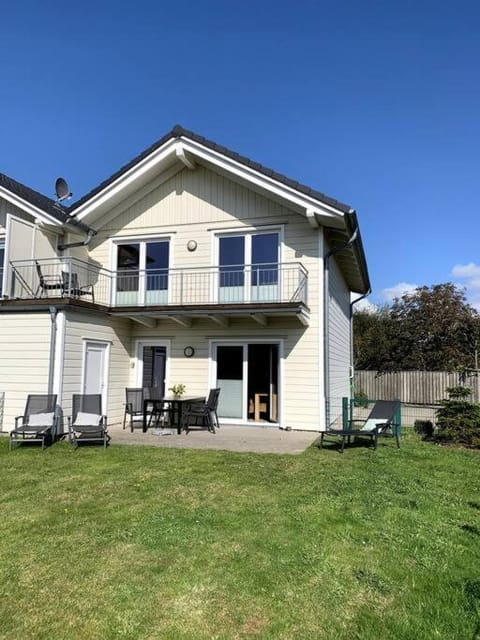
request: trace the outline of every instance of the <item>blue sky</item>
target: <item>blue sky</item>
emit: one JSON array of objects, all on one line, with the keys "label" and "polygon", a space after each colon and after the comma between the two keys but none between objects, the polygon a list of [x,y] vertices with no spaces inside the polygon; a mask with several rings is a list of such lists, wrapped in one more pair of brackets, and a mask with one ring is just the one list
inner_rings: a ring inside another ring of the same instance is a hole
[{"label": "blue sky", "polygon": [[366,2],[196,0],[119,2],[85,0],[81,3],[19,1],[3,5],[0,26],[0,171],[52,197],[55,177],[66,176],[76,199],[103,180],[178,123],[353,206],[358,212],[373,289],[372,302],[379,303],[412,286],[452,281],[466,287],[470,301],[480,308],[480,263],[478,234],[480,110],[480,4],[472,2],[441,3],[437,1]]}]

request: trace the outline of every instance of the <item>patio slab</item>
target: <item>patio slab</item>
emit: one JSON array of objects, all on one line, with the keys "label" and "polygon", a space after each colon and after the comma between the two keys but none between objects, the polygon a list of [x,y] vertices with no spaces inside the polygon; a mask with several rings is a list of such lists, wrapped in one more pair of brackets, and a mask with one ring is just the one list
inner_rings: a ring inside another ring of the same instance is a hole
[{"label": "patio slab", "polygon": [[121,424],[114,424],[108,428],[111,439],[111,444],[134,445],[144,445],[174,448],[223,450],[241,452],[291,454],[299,454],[306,450],[318,437],[318,432],[308,431],[287,431],[270,427],[224,425],[213,434],[205,430],[192,430],[189,434],[183,433],[179,435],[173,430],[163,430],[166,434],[161,436],[162,430],[149,429],[147,433],[143,433],[141,428],[135,428],[133,434],[129,428],[123,430]]}]

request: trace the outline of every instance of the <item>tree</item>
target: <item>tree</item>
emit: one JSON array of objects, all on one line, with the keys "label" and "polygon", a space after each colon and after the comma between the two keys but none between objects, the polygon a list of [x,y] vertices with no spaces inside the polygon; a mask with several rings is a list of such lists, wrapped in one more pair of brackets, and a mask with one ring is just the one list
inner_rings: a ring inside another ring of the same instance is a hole
[{"label": "tree", "polygon": [[390,332],[389,325],[391,322],[389,307],[385,306],[372,311],[366,310],[355,312],[353,316],[353,350],[355,367],[359,369],[376,370],[380,370],[384,368],[385,362],[390,360]]},{"label": "tree", "polygon": [[474,308],[467,303],[464,290],[451,283],[420,287],[412,292],[395,299],[391,306],[383,309],[367,319],[363,316],[364,312],[356,313],[354,320],[355,344],[355,363],[357,367],[386,371],[415,369],[420,370],[465,370],[475,368],[477,343],[480,347],[480,317]]}]

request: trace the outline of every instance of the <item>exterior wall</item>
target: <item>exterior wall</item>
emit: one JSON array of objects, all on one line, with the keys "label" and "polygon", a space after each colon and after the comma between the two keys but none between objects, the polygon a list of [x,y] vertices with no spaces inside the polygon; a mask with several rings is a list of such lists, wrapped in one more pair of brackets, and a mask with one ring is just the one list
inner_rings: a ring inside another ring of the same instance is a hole
[{"label": "exterior wall", "polygon": [[[228,328],[215,327],[212,322],[199,321],[190,328],[184,328],[171,324],[159,324],[158,328],[149,330],[141,327],[132,327],[132,357],[136,357],[135,344],[139,341],[157,340],[169,342],[170,349],[167,367],[166,387],[181,383],[186,384],[186,393],[190,395],[206,395],[210,386],[216,383],[210,376],[211,355],[210,348],[212,341],[228,343],[229,341],[256,342],[283,341],[283,378],[279,382],[279,387],[283,392],[283,412],[281,416],[281,425],[304,430],[319,430],[318,377],[308,372],[316,372],[318,360],[317,351],[312,351],[310,343],[305,337],[308,329],[302,326],[294,319],[285,318],[272,321],[268,327],[261,328],[252,321],[238,319],[231,322]],[[139,383],[136,367],[131,369],[130,385],[136,387]],[[183,353],[185,346],[192,346],[195,350],[195,355],[191,358],[186,358]]]},{"label": "exterior wall", "polygon": [[27,394],[46,394],[48,390],[48,381],[51,325],[49,312],[39,313],[13,313],[3,314],[1,319],[0,346],[0,393],[4,392],[4,412],[1,430],[8,432],[14,428],[14,417],[24,413]]},{"label": "exterior wall", "polygon": [[[112,268],[112,238],[171,235],[170,256],[171,267],[205,267],[215,264],[215,234],[223,231],[257,228],[267,225],[277,225],[283,230],[282,262],[301,262],[309,272],[309,294],[308,303],[311,310],[310,327],[302,327],[296,319],[274,320],[265,328],[248,319],[235,321],[226,329],[221,329],[210,322],[194,320],[192,328],[185,329],[160,320],[156,329],[150,330],[138,325],[132,327],[132,341],[145,337],[171,340],[170,377],[168,385],[183,381],[191,392],[204,394],[209,385],[209,339],[284,338],[284,409],[283,424],[302,429],[319,430],[323,414],[319,400],[322,395],[320,387],[320,369],[323,365],[323,356],[319,352],[319,294],[320,288],[318,262],[320,256],[318,235],[303,216],[292,211],[202,167],[193,171],[183,170],[162,184],[141,190],[139,199],[123,207],[118,207],[103,218],[103,225],[97,223],[98,234],[89,247],[89,259],[107,268]],[[195,346],[196,356],[190,360],[183,357],[183,348],[187,345]],[[185,246],[191,238],[197,241],[197,250],[191,254]],[[129,384],[137,384],[132,377]]]},{"label": "exterior wall", "polygon": [[64,416],[70,416],[72,393],[82,393],[82,384],[84,349],[86,341],[97,341],[109,343],[108,389],[107,406],[103,408],[107,415],[110,423],[119,421],[123,418],[125,397],[125,387],[130,386],[131,368],[131,350],[130,321],[118,320],[96,314],[77,313],[70,311],[66,313],[64,344],[63,374],[62,405]]},{"label": "exterior wall", "polygon": [[340,271],[334,257],[329,260],[329,287],[328,298],[329,310],[328,317],[329,381],[328,400],[330,409],[329,413],[330,423],[340,418],[342,413],[341,398],[350,394],[350,385],[349,381],[350,369],[350,347],[351,341],[350,318],[350,292]]}]

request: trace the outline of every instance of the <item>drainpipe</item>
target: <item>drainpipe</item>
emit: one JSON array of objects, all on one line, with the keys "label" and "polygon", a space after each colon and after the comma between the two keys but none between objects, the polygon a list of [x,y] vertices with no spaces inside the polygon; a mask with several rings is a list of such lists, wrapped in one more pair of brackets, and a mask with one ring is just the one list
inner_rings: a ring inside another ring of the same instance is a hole
[{"label": "drainpipe", "polygon": [[86,237],[84,241],[81,241],[70,243],[58,245],[57,249],[60,251],[63,251],[68,248],[79,247],[84,246],[88,246],[93,238],[97,233],[94,229],[89,229],[86,233]]},{"label": "drainpipe", "polygon": [[368,296],[372,292],[370,287],[367,292],[350,302],[350,370],[351,390],[354,391],[354,365],[353,342],[353,308],[355,304],[356,304]]},{"label": "drainpipe", "polygon": [[[329,371],[329,287],[329,266],[330,258],[334,256],[350,246],[356,239],[358,235],[359,229],[357,224],[350,237],[346,242],[330,250],[324,257],[324,377],[326,404],[326,426],[328,426],[330,419],[330,395],[329,382],[330,378]],[[355,212],[352,208],[348,213],[352,216]]]},{"label": "drainpipe", "polygon": [[50,343],[49,371],[48,376],[48,393],[49,395],[53,394],[54,373],[55,363],[55,347],[56,341],[57,323],[56,321],[58,310],[55,306],[50,306],[49,310],[51,322]]}]

